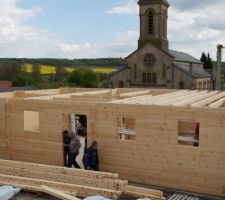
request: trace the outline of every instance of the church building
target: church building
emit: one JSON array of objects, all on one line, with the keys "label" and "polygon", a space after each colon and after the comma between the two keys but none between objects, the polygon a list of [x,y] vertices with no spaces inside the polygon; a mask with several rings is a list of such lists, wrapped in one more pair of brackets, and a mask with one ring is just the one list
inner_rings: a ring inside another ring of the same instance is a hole
[{"label": "church building", "polygon": [[201,61],[186,53],[175,51],[169,49],[169,43],[167,37],[167,32],[168,12],[169,4],[167,0],[139,0],[138,2],[140,9],[140,36],[138,42],[138,48],[126,58],[128,66],[114,73],[110,78],[111,85],[113,88],[122,87],[152,87],[165,88],[188,89],[211,89],[212,87],[211,75],[203,69],[203,64]]}]

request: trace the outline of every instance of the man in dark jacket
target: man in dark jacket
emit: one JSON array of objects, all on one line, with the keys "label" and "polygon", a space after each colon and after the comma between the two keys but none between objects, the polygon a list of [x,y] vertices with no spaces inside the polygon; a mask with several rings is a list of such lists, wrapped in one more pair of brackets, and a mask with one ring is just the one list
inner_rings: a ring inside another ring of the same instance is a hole
[{"label": "man in dark jacket", "polygon": [[70,149],[69,147],[71,139],[68,133],[68,130],[64,130],[62,133],[63,139],[63,145],[64,161],[64,166],[68,166],[68,161]]},{"label": "man in dark jacket", "polygon": [[81,167],[77,164],[76,159],[77,155],[79,154],[79,150],[81,146],[80,140],[79,139],[76,135],[76,134],[72,132],[70,133],[71,139],[69,147],[70,148],[69,159],[69,167],[71,168],[73,164],[75,168],[79,168]]},{"label": "man in dark jacket", "polygon": [[97,149],[98,145],[96,141],[93,141],[91,146],[85,150],[84,157],[83,156],[83,161],[85,168],[85,169],[90,170],[99,171],[99,164],[98,153]]}]

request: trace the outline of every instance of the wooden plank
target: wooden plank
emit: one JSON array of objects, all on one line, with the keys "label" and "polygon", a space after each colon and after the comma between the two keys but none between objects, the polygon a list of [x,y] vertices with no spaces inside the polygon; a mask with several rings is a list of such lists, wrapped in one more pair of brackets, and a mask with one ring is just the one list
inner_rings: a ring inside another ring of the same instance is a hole
[{"label": "wooden plank", "polygon": [[126,98],[138,96],[143,95],[150,94],[151,92],[151,90],[143,90],[145,91],[131,92],[127,93],[123,93],[119,95],[121,99],[122,98]]},{"label": "wooden plank", "polygon": [[222,92],[218,94],[209,98],[203,100],[192,104],[189,106],[194,107],[203,107],[208,105],[209,104],[214,103],[212,102],[217,101],[224,97],[225,97],[225,92]]},{"label": "wooden plank", "polygon": [[54,188],[68,193],[76,191],[78,196],[85,197],[99,195],[114,199],[118,199],[118,198],[122,193],[121,191],[117,191],[113,190],[105,189],[94,187],[92,187],[81,185],[72,184],[64,183],[49,181],[38,179],[27,178],[14,176],[4,175],[0,174],[0,184],[4,184],[11,185],[18,187],[22,186],[25,187],[36,187],[36,188],[42,185],[45,185],[49,187],[53,187]]},{"label": "wooden plank", "polygon": [[66,194],[66,193],[55,189],[44,185],[41,186],[41,187],[43,191],[44,192],[60,199],[65,200],[80,200],[80,199],[68,194]]},{"label": "wooden plank", "polygon": [[172,98],[182,96],[188,92],[187,90],[181,90],[183,91],[178,91],[165,94],[157,95],[158,96],[153,96],[153,98],[149,99],[139,100],[141,101],[135,101],[131,103],[137,103],[147,105],[152,105],[158,102],[158,101],[165,100],[165,98]]},{"label": "wooden plank", "polygon": [[124,190],[124,188],[123,183],[118,180],[114,179],[103,179],[82,177],[73,175],[68,175],[61,173],[41,172],[43,171],[24,169],[25,168],[12,167],[0,166],[0,173],[3,174],[9,175],[16,176],[31,178],[37,178],[52,181],[62,182],[67,183],[84,185],[105,188],[117,190]]},{"label": "wooden plank", "polygon": [[169,99],[166,99],[156,103],[155,105],[168,106],[173,105],[171,104],[175,103],[179,101],[186,100],[188,96],[188,98],[190,98],[195,96],[198,92],[197,90],[188,92],[185,94],[179,97],[173,97]]},{"label": "wooden plank", "polygon": [[162,191],[148,188],[140,187],[131,185],[127,185],[125,191],[125,192],[128,191],[133,192],[131,191],[135,192],[139,192],[139,193],[143,192],[144,194],[155,195],[153,196],[163,197],[163,193]]},{"label": "wooden plank", "polygon": [[63,174],[72,175],[79,175],[83,177],[103,178],[113,178],[117,179],[118,178],[118,174],[109,173],[103,172],[99,172],[89,171],[78,169],[73,169],[62,167],[52,166],[48,165],[38,164],[24,162],[5,160],[0,160],[0,165],[3,166],[9,166],[13,167],[15,166],[28,169],[40,170],[46,172],[63,173]]},{"label": "wooden plank", "polygon": [[145,94],[147,95],[141,95],[136,97],[132,97],[124,99],[116,100],[109,102],[110,103],[117,104],[121,104],[131,102],[135,100],[142,100],[147,98],[151,98],[154,97],[150,94]]},{"label": "wooden plank", "polygon": [[223,98],[213,103],[209,104],[209,107],[212,108],[217,108],[221,107],[224,103],[225,102],[225,98]]},{"label": "wooden plank", "polygon": [[126,187],[125,194],[134,196],[138,197],[142,197],[149,198],[153,200],[165,200],[164,196],[163,198],[163,193],[159,191],[151,189],[143,188],[129,185],[127,186]]},{"label": "wooden plank", "polygon": [[[207,91],[202,91],[204,92],[196,95],[196,96],[186,100],[179,102],[173,104],[173,106],[189,106],[187,105],[192,104],[199,101],[213,96],[218,93],[217,91],[213,92],[212,92],[207,93]],[[205,94],[203,93],[205,92]]]}]

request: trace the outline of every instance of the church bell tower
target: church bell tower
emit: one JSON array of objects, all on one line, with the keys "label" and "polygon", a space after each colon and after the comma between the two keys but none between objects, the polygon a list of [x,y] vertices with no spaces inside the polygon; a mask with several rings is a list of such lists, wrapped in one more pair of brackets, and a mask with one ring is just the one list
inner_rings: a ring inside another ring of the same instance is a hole
[{"label": "church bell tower", "polygon": [[139,3],[140,11],[140,37],[138,43],[138,49],[142,48],[145,44],[150,43],[157,47],[166,51],[168,51],[168,46],[167,31],[167,27],[168,13],[169,3],[165,0],[139,0],[138,5]]}]

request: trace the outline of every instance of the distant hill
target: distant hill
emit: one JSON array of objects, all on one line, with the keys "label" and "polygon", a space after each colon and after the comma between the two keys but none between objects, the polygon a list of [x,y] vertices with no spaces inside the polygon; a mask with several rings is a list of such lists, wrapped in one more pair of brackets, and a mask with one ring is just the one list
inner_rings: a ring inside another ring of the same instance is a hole
[{"label": "distant hill", "polygon": [[49,65],[58,67],[62,66],[73,67],[94,67],[98,66],[109,67],[115,66],[113,67],[122,67],[127,65],[127,63],[125,59],[121,58],[107,58],[87,59],[72,59],[74,60],[66,59],[60,59],[44,58],[38,59],[20,58],[0,58],[0,64],[5,64],[24,63],[36,64],[45,65]]},{"label": "distant hill", "polygon": [[[222,62],[222,63],[221,67],[224,72],[225,70],[225,62]],[[217,67],[216,66],[216,63],[218,62],[214,61],[213,62],[213,66]]]}]

